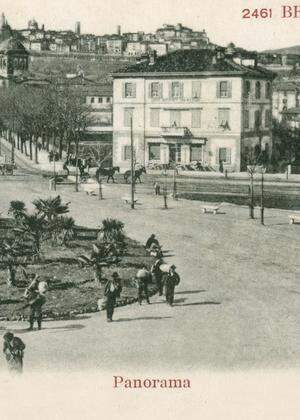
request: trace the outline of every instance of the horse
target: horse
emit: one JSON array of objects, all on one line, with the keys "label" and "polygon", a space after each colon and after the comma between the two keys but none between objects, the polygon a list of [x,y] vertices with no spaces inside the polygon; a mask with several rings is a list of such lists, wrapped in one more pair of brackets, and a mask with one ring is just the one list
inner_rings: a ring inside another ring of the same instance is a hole
[{"label": "horse", "polygon": [[107,184],[109,181],[109,179],[112,179],[113,183],[115,183],[114,176],[115,172],[120,172],[120,168],[117,166],[115,167],[107,168],[103,168],[99,167],[96,172],[96,178],[98,181],[98,183],[100,179],[100,175],[107,176]]},{"label": "horse", "polygon": [[[135,170],[134,173],[134,181],[135,183],[138,179],[141,184],[141,178],[140,178],[142,173],[145,173],[146,175],[146,169],[143,165],[141,168]],[[127,170],[126,172],[125,170],[124,176],[125,182],[128,183],[128,181],[131,175],[131,170]]]}]

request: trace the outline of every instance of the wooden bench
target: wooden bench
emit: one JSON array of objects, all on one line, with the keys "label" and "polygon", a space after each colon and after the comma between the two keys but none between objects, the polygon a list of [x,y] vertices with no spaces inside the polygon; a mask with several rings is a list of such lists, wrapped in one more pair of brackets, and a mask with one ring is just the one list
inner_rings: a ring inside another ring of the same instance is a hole
[{"label": "wooden bench", "polygon": [[296,214],[292,215],[289,215],[289,223],[291,224],[300,223],[300,214]]},{"label": "wooden bench", "polygon": [[220,208],[220,206],[206,205],[207,206],[202,206],[202,213],[213,213],[214,215],[217,214]]}]

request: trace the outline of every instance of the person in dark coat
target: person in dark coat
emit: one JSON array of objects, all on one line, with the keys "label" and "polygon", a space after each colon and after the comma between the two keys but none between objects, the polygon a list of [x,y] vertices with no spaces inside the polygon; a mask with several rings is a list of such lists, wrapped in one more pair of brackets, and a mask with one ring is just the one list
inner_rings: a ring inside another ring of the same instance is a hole
[{"label": "person in dark coat", "polygon": [[18,337],[14,336],[14,334],[8,332],[3,335],[4,340],[3,345],[3,352],[5,356],[8,366],[9,371],[12,373],[22,373],[23,369],[23,361],[25,346],[24,342]]},{"label": "person in dark coat", "polygon": [[176,269],[175,265],[172,265],[169,271],[165,277],[165,295],[167,303],[171,306],[173,305],[175,288],[180,282],[180,278],[177,272],[176,273]]},{"label": "person in dark coat", "polygon": [[160,248],[159,242],[156,238],[154,234],[151,234],[151,235],[148,239],[146,243],[145,248],[149,250],[153,248],[153,247],[157,247]]},{"label": "person in dark coat", "polygon": [[46,301],[45,293],[47,289],[47,282],[40,282],[36,275],[29,286],[26,290],[24,296],[26,297],[28,304],[24,307],[28,306],[30,307],[29,324],[30,322],[29,330],[33,330],[34,322],[36,319],[38,326],[38,330],[41,330],[42,320],[42,308]]},{"label": "person in dark coat", "polygon": [[154,191],[156,196],[159,195],[160,195],[160,184],[157,182],[155,182],[154,185]]},{"label": "person in dark coat", "polygon": [[163,274],[160,269],[160,267],[163,262],[161,258],[157,258],[151,268],[151,272],[153,280],[157,287],[159,293],[159,297],[163,295],[163,283],[162,274]]},{"label": "person in dark coat", "polygon": [[106,303],[107,322],[112,322],[113,320],[112,319],[116,302],[117,297],[120,297],[120,294],[122,290],[121,281],[121,280],[117,272],[112,273],[112,279],[107,281],[106,286],[105,284],[104,294],[107,300]]},{"label": "person in dark coat", "polygon": [[138,270],[136,277],[138,292],[138,301],[141,306],[143,298],[143,296],[149,305],[150,303],[148,289],[148,285],[151,279],[151,275],[149,271],[147,270],[145,266],[143,266],[142,269]]}]

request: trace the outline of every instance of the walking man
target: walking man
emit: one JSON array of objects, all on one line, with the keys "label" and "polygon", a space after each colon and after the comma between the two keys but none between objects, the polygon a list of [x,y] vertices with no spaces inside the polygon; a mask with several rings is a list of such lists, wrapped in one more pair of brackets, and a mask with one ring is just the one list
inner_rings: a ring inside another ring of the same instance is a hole
[{"label": "walking man", "polygon": [[3,352],[5,356],[8,366],[9,371],[12,373],[22,373],[23,369],[23,361],[25,346],[24,342],[18,337],[15,337],[13,333],[9,332],[6,332],[3,337],[4,341],[3,346]]},{"label": "walking man", "polygon": [[155,236],[155,234],[151,234],[151,235],[146,242],[145,248],[148,250],[150,250],[154,248],[152,247],[156,247],[160,248],[159,242]]},{"label": "walking man", "polygon": [[147,270],[145,266],[143,266],[142,269],[138,270],[136,276],[138,292],[138,301],[141,306],[143,298],[143,295],[148,304],[150,304],[149,296],[148,291],[148,284],[150,280],[151,276],[150,272]]},{"label": "walking man", "polygon": [[121,281],[121,280],[117,272],[113,272],[112,277],[112,279],[107,281],[106,286],[105,284],[104,295],[105,295],[107,300],[106,305],[107,319],[108,323],[113,321],[112,319],[116,302],[117,297],[120,297],[120,294],[122,290]]},{"label": "walking man", "polygon": [[162,274],[163,274],[160,269],[160,267],[163,262],[161,258],[157,258],[153,265],[152,264],[151,271],[152,277],[157,287],[159,293],[159,297],[163,295],[163,287]]},{"label": "walking man", "polygon": [[47,283],[48,282],[40,281],[36,275],[35,276],[28,288],[26,290],[24,295],[27,299],[28,303],[29,304],[25,305],[30,307],[30,311],[29,322],[30,323],[29,330],[33,330],[34,322],[36,319],[38,326],[38,330],[41,330],[42,320],[42,308],[46,301],[45,294],[48,288]]},{"label": "walking man", "polygon": [[160,195],[160,184],[156,181],[154,184],[154,191],[156,196],[159,195]]},{"label": "walking man", "polygon": [[177,272],[176,271],[176,265],[171,265],[170,269],[165,278],[165,294],[167,303],[171,306],[173,305],[175,288],[180,282],[180,278]]}]

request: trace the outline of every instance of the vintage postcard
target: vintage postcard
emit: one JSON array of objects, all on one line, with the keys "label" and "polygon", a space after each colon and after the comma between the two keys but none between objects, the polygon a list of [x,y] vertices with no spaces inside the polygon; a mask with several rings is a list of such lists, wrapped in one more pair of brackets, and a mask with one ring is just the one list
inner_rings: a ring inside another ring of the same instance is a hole
[{"label": "vintage postcard", "polygon": [[0,328],[1,336],[0,375],[0,418],[5,420],[182,419],[282,420],[299,418],[300,346],[299,226],[300,222],[300,4],[295,1],[197,0],[117,0],[113,1],[73,0],[0,0]]}]

